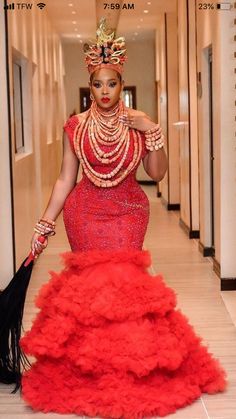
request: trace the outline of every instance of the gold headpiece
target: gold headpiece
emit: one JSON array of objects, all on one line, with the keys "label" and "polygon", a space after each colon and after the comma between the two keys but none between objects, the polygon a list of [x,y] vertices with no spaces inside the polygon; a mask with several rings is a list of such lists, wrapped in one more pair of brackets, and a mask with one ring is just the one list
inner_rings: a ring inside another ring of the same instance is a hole
[{"label": "gold headpiece", "polygon": [[85,44],[84,46],[85,60],[89,73],[91,74],[98,69],[103,68],[111,68],[117,71],[121,74],[123,70],[123,65],[127,58],[125,46],[125,38],[121,37],[114,39],[116,33],[108,29],[106,23],[106,18],[101,18],[99,26],[96,32],[96,43],[91,45]]}]

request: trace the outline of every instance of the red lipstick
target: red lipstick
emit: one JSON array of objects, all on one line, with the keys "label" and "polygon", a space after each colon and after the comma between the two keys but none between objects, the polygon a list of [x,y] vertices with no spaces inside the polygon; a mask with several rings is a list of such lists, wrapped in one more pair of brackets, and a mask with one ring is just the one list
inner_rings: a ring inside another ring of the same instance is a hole
[{"label": "red lipstick", "polygon": [[104,103],[107,103],[111,100],[107,97],[104,97],[100,100]]}]

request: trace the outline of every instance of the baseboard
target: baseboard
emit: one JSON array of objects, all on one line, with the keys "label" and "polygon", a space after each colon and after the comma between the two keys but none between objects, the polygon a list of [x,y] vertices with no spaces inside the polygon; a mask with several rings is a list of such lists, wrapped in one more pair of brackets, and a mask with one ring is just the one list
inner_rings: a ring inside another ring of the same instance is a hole
[{"label": "baseboard", "polygon": [[153,180],[138,180],[138,183],[142,185],[155,185],[156,187],[157,183],[157,182]]},{"label": "baseboard", "polygon": [[180,204],[168,204],[167,207],[168,211],[180,211]]},{"label": "baseboard", "polygon": [[181,227],[186,233],[190,239],[199,239],[200,237],[200,231],[198,230],[190,230],[189,226],[187,226],[185,222],[180,218],[179,220],[179,224]]},{"label": "baseboard", "polygon": [[168,211],[179,211],[180,209],[180,204],[172,204],[168,203],[164,197],[162,197],[162,202],[164,206],[165,206]]},{"label": "baseboard", "polygon": [[221,291],[225,291],[236,290],[236,278],[221,278]]},{"label": "baseboard", "polygon": [[220,264],[215,258],[215,257],[212,258],[213,262],[213,270],[220,279],[221,277],[221,269]]},{"label": "baseboard", "polygon": [[201,252],[204,257],[211,257],[215,256],[215,249],[212,247],[207,247],[202,244],[200,240],[198,246],[199,247],[199,251]]},{"label": "baseboard", "polygon": [[220,264],[215,258],[215,249],[212,247],[204,247],[204,246],[199,240],[199,250],[203,255],[204,256],[208,256],[212,257],[213,263],[213,270],[220,279],[221,283],[221,290],[223,291],[232,290],[236,290],[236,278],[221,278],[221,268]]}]

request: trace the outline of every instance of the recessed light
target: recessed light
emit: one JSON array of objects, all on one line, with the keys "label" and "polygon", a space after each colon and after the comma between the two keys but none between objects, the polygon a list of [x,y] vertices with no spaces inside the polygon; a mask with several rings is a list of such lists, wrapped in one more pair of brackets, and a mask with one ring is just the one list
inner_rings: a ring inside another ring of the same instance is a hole
[{"label": "recessed light", "polygon": [[72,11],[72,14],[76,14],[76,12],[74,11]]},{"label": "recessed light", "polygon": [[78,31],[77,27],[76,29],[75,27],[74,31]]},{"label": "recessed light", "polygon": [[151,5],[151,2],[149,1],[148,0],[147,5]]},{"label": "recessed light", "polygon": [[142,11],[146,14],[149,13],[149,10],[146,9]]},{"label": "recessed light", "polygon": [[137,28],[140,29],[142,27],[139,25],[137,25]]},{"label": "recessed light", "polygon": [[134,41],[135,39],[133,36],[132,40]]},{"label": "recessed light", "polygon": [[73,24],[76,24],[78,22],[76,21],[72,21]]},{"label": "recessed light", "polygon": [[70,6],[68,7],[73,7],[73,4],[71,3],[67,4]]},{"label": "recessed light", "polygon": [[143,18],[140,18],[140,21],[143,22]]},{"label": "recessed light", "polygon": [[84,40],[80,39],[80,43],[83,43],[83,41]]},{"label": "recessed light", "polygon": [[79,34],[75,35],[79,38],[81,38],[81,34]]},{"label": "recessed light", "polygon": [[134,35],[137,36],[138,34],[138,32],[135,32]]}]

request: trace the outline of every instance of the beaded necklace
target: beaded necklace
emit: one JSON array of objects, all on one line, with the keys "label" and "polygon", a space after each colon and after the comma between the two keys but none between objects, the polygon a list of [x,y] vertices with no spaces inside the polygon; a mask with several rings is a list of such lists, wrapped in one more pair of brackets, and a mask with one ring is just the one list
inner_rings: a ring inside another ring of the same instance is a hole
[{"label": "beaded necklace", "polygon": [[[119,121],[119,117],[124,111],[124,102],[120,99],[116,106],[110,111],[103,112],[98,107],[94,100],[88,112],[87,118],[77,125],[74,134],[74,140],[75,150],[83,168],[84,172],[87,176],[96,186],[103,187],[112,187],[118,185],[138,164],[140,160],[142,151],[142,141],[140,133],[136,130],[132,130],[134,142],[134,150],[132,159],[127,168],[123,170],[123,165],[126,159],[130,146],[130,132],[129,128]],[[85,141],[86,133],[88,133],[89,143],[96,159],[105,165],[109,165],[120,158],[120,160],[115,167],[109,173],[100,173],[94,169],[88,160],[85,151]],[[110,147],[110,151],[106,152],[101,149],[100,145],[105,145]]]}]

